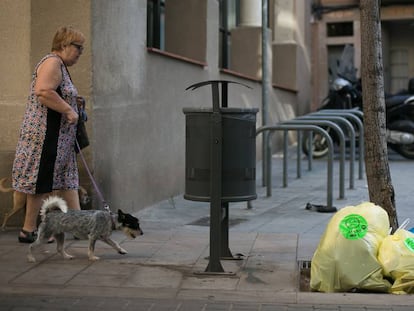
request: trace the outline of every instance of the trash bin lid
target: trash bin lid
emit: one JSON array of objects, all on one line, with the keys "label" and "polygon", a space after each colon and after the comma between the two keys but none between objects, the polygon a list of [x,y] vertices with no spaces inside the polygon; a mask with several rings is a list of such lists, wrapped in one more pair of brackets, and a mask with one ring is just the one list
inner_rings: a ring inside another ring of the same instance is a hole
[{"label": "trash bin lid", "polygon": [[[225,107],[221,107],[220,110],[221,113],[226,114],[224,113],[229,113],[233,114],[240,113],[244,114],[245,113],[256,113],[260,110],[257,108],[243,108]],[[195,108],[191,107],[189,108],[183,108],[183,112],[186,114],[187,113],[212,113],[214,109],[205,107]]]}]

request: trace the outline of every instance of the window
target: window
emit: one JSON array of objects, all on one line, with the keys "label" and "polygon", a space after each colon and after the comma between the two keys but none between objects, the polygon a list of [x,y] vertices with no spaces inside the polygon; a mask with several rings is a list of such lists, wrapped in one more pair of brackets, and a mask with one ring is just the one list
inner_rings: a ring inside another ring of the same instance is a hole
[{"label": "window", "polygon": [[207,41],[207,1],[203,0],[147,0],[147,47],[151,48],[150,50],[169,56],[198,64],[205,65]]},{"label": "window", "polygon": [[353,27],[353,22],[338,22],[336,23],[327,23],[327,36],[330,37],[350,36],[353,36],[354,32]]},{"label": "window", "polygon": [[165,49],[164,42],[164,35],[165,13],[165,0],[148,0],[147,5],[147,46],[163,50]]}]

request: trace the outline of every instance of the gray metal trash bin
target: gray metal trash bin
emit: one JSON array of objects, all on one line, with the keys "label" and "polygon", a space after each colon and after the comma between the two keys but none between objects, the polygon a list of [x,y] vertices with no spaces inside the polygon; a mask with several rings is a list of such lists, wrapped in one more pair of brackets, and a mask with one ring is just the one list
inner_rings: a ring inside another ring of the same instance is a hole
[{"label": "gray metal trash bin", "polygon": [[[221,197],[223,202],[229,202],[248,201],[256,199],[256,120],[257,108],[220,108],[220,112],[222,116],[222,195]],[[210,175],[211,117],[214,109],[208,108],[184,108],[183,111],[186,117],[186,149],[185,158],[186,170],[185,191],[184,198],[189,200],[209,202],[211,198],[210,191]]]}]

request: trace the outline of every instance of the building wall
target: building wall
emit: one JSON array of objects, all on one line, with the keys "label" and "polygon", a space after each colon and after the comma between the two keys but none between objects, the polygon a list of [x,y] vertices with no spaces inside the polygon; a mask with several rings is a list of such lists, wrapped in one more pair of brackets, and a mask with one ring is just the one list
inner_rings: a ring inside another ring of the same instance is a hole
[{"label": "building wall", "polygon": [[[0,3],[0,29],[7,41],[0,50],[9,60],[0,59],[0,71],[10,73],[10,80],[0,77],[0,104],[2,108],[1,118],[8,134],[1,136],[0,155],[8,161],[0,162],[0,171],[6,176],[10,173],[19,127],[24,109],[32,71],[39,58],[49,51],[53,34],[57,27],[63,24],[71,24],[83,31],[87,38],[85,51],[78,64],[70,69],[73,79],[81,94],[86,97],[89,120],[87,124],[92,146],[84,149],[89,165],[106,200],[114,210],[121,208],[127,211],[135,211],[167,198],[183,193],[185,180],[185,119],[183,107],[212,107],[211,88],[205,87],[192,91],[185,89],[195,83],[208,80],[224,79],[242,83],[251,88],[233,84],[229,86],[229,107],[261,109],[262,93],[260,80],[222,71],[219,67],[219,9],[217,0],[194,0],[205,6],[205,51],[196,50],[202,62],[196,63],[169,54],[148,50],[146,44],[146,1],[123,0],[122,5],[112,0],[65,0],[47,1],[5,0]],[[272,123],[294,117],[297,112],[297,91],[273,88],[270,95],[269,116]],[[85,172],[83,165],[80,161],[81,182],[95,197],[95,208],[100,203]],[[10,201],[0,200],[0,218],[11,207]],[[261,139],[257,139],[257,160],[261,159]],[[261,110],[257,115],[257,128],[262,124]],[[182,14],[176,11],[177,16],[187,16],[184,8]],[[302,83],[310,84],[305,77],[301,77]],[[0,193],[2,197],[10,198],[10,194]],[[24,14],[17,23],[16,16]]]},{"label": "building wall", "polygon": [[[10,0],[0,1],[0,36],[2,39],[2,43],[0,47],[0,66],[2,74],[0,76],[0,103],[2,112],[0,115],[0,122],[4,125],[0,139],[0,151],[6,152],[14,148],[18,134],[18,128],[21,120],[18,116],[23,111],[28,87],[30,80],[30,28],[30,2],[22,0],[18,1]],[[16,18],[19,12],[21,14],[21,18]]]},{"label": "building wall", "polygon": [[[120,203],[124,209],[138,209],[168,197],[184,192],[185,117],[182,111],[184,107],[212,107],[211,88],[205,87],[190,92],[184,89],[195,83],[208,80],[223,79],[236,81],[249,85],[253,89],[249,89],[236,85],[229,85],[229,107],[261,107],[261,83],[239,78],[222,73],[218,70],[218,3],[214,1],[207,1],[207,30],[206,67],[179,60],[160,53],[148,52],[146,46],[146,4],[134,1],[125,2],[121,10],[111,0],[94,2],[93,36],[94,62],[93,72],[94,98],[94,167],[98,181],[103,187],[103,191],[110,201]],[[277,102],[276,93],[285,99],[284,103],[286,107],[295,97],[286,92],[281,91],[273,94],[271,114],[274,120],[278,120],[284,108]],[[257,126],[261,125],[261,117],[258,113]]]},{"label": "building wall", "polygon": [[[353,45],[355,50],[354,65],[358,69],[357,74],[359,76],[361,72],[360,68],[361,64],[361,54],[360,33],[361,35],[358,1],[354,0],[324,0],[315,2],[327,8],[337,8],[341,6],[353,5],[353,8],[328,10],[319,16],[313,13],[312,34],[312,79],[313,83],[312,94],[312,109],[317,109],[324,98],[328,93],[330,83],[328,70],[329,64],[328,60],[347,43]],[[408,79],[414,76],[414,45],[409,35],[412,31],[414,19],[414,3],[411,1],[397,1],[397,3],[392,1],[382,1],[383,6],[381,8],[382,32],[383,57],[385,93],[395,93],[404,86],[408,86]],[[328,37],[327,32],[327,23],[334,23],[337,22],[352,22],[354,31],[353,36],[332,37]],[[399,68],[391,68],[392,64],[393,52],[397,50],[405,52],[407,62]],[[400,82],[396,81],[399,75],[404,77]],[[395,78],[392,72],[398,71]]]}]

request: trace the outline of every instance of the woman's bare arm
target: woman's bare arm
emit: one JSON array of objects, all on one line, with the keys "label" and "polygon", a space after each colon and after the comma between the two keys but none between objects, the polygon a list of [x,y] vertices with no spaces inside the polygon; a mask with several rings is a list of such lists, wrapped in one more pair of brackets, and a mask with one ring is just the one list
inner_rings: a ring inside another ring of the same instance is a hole
[{"label": "woman's bare arm", "polygon": [[61,113],[65,116],[69,123],[76,124],[78,120],[78,115],[74,109],[66,102],[62,99],[56,91],[62,80],[61,64],[60,60],[54,57],[50,57],[42,63],[39,67],[37,71],[37,77],[34,91],[39,100],[39,102],[49,108]]}]

